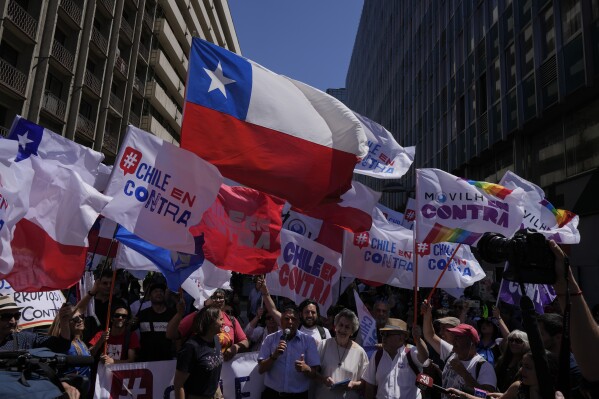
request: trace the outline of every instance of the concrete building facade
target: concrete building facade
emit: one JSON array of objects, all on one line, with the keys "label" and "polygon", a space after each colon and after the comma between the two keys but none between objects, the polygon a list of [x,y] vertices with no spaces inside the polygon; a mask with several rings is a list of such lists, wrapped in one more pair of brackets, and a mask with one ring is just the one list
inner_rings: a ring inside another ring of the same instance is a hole
[{"label": "concrete building facade", "polygon": [[[449,0],[365,0],[346,83],[349,107],[385,126],[403,146],[416,146],[415,167],[435,167],[469,179],[497,182],[508,169],[541,186],[556,207],[571,210],[580,215],[581,244],[571,248],[571,264],[579,266],[578,272],[594,281],[599,277],[599,261],[592,243],[599,223],[599,203],[595,199],[599,191],[599,2],[595,0],[493,0],[483,1]],[[383,200],[389,207],[401,209],[416,185],[413,169],[400,183],[403,192],[383,195]],[[374,187],[382,190],[384,182],[368,181]],[[599,293],[593,292],[593,300],[599,303]]]},{"label": "concrete building facade", "polygon": [[128,124],[137,126],[171,142],[179,142],[189,55],[192,36],[198,36],[237,53],[240,51],[227,0],[50,0],[46,1],[14,0],[0,0],[0,133],[6,134],[15,115],[19,114],[56,132],[105,154],[107,164],[113,161]]}]

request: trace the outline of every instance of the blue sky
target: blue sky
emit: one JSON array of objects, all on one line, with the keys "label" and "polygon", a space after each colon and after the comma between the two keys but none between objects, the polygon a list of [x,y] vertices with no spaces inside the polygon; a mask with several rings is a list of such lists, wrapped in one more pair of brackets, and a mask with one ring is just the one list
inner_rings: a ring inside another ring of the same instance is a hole
[{"label": "blue sky", "polygon": [[275,72],[303,82],[324,91],[328,88],[345,87],[345,80],[361,12],[364,0],[229,0],[229,5],[243,56],[252,60]]}]

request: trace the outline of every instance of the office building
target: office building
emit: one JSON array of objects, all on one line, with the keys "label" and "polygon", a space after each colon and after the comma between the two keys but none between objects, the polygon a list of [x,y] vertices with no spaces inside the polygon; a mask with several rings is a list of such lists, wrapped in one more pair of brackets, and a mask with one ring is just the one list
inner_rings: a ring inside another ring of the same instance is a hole
[{"label": "office building", "polygon": [[5,135],[16,113],[105,154],[107,164],[113,161],[128,124],[137,126],[171,142],[179,143],[180,130],[191,40],[192,36],[198,36],[235,52],[240,51],[227,0],[50,0],[46,1],[0,0],[0,129]]},{"label": "office building", "polygon": [[[346,83],[349,107],[381,124],[396,135],[398,142],[404,146],[416,145],[415,167],[435,167],[469,179],[497,182],[508,169],[541,186],[556,207],[570,210],[580,215],[581,244],[571,247],[571,262],[590,281],[599,277],[597,256],[593,244],[599,222],[599,203],[595,199],[599,193],[599,15],[599,2],[590,0],[494,0],[482,1],[438,0],[365,0]],[[400,183],[406,192],[384,195],[384,201],[391,207],[402,208],[409,193],[415,189],[414,168]],[[594,301],[599,303],[599,293],[594,292]]]}]

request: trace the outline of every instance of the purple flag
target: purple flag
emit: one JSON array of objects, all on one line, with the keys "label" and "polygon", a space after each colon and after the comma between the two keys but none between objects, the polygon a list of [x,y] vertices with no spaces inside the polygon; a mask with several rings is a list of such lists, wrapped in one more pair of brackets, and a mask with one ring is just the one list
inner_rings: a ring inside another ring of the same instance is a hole
[{"label": "purple flag", "polygon": [[[544,314],[544,307],[552,303],[556,297],[555,292],[551,286],[539,284],[524,284],[525,288],[526,294],[533,302],[535,307],[535,311],[539,314]],[[521,291],[518,282],[509,281],[502,279],[499,295],[499,299],[506,303],[514,305],[519,305],[521,296]]]}]

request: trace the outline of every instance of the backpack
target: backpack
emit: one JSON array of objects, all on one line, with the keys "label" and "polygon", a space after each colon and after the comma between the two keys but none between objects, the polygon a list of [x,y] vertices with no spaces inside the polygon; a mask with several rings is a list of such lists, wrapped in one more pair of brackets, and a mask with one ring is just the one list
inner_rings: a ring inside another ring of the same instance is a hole
[{"label": "backpack", "polygon": [[326,335],[325,330],[323,326],[318,325],[316,326],[318,330],[322,340],[324,340],[326,339]]}]

